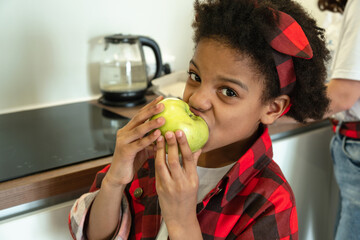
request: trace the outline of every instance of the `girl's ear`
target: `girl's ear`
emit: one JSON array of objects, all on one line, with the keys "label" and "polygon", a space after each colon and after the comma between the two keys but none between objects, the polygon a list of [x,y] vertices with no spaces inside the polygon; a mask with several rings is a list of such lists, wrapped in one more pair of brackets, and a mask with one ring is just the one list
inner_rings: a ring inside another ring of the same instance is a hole
[{"label": "girl's ear", "polygon": [[266,105],[264,109],[264,112],[260,120],[263,124],[269,125],[273,123],[276,119],[277,120],[290,104],[290,97],[287,95],[282,95],[272,100],[267,104]]}]

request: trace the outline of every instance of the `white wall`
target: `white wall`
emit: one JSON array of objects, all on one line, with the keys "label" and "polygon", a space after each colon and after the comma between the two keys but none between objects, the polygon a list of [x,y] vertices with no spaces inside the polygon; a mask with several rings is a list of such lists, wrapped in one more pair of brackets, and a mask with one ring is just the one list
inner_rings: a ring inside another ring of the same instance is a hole
[{"label": "white wall", "polygon": [[327,12],[324,12],[320,11],[317,4],[318,0],[294,0],[296,1],[302,5],[309,13],[310,14],[315,18],[320,26],[321,26],[324,20],[325,16]]},{"label": "white wall", "polygon": [[[0,113],[41,106],[88,99],[99,95],[98,78],[98,65],[100,46],[98,42],[103,36],[118,33],[147,35],[156,40],[160,46],[164,60],[171,60],[173,70],[179,70],[186,69],[193,50],[192,33],[191,23],[193,18],[193,0],[60,0],[0,0]],[[307,1],[298,0],[318,18],[322,21],[322,16],[317,8],[315,0]]]},{"label": "white wall", "polygon": [[99,94],[98,81],[98,67],[96,62],[100,48],[98,41],[104,36],[117,33],[146,35],[156,40],[160,47],[165,61],[173,56],[177,56],[173,62],[173,70],[186,68],[193,48],[191,23],[193,18],[192,0],[80,0],[34,0],[30,1],[22,0],[1,0],[0,6],[0,113],[46,104],[51,104],[88,98]]}]

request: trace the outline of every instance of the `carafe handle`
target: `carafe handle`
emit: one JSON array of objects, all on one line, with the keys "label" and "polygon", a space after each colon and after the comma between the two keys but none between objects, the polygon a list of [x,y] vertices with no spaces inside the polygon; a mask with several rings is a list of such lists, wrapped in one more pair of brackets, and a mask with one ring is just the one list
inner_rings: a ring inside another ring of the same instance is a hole
[{"label": "carafe handle", "polygon": [[161,76],[163,66],[162,65],[162,61],[161,52],[159,47],[157,43],[152,39],[148,37],[144,36],[139,36],[139,40],[142,46],[146,46],[150,47],[153,51],[155,56],[156,62],[156,70],[153,78],[149,80],[149,85],[150,84],[152,80]]}]

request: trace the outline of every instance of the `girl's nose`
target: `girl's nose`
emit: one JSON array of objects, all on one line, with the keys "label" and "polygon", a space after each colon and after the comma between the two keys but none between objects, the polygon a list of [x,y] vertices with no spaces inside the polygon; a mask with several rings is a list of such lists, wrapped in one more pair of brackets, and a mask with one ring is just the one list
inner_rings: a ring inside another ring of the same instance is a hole
[{"label": "girl's nose", "polygon": [[212,105],[211,101],[212,95],[210,90],[209,90],[205,87],[201,86],[193,92],[189,99],[189,105],[199,111],[206,111],[210,109]]}]

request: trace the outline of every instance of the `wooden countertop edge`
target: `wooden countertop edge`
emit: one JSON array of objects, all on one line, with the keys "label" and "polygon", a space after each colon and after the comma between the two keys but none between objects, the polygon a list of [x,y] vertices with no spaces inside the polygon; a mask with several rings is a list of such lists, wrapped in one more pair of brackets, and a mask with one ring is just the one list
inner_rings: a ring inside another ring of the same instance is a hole
[{"label": "wooden countertop edge", "polygon": [[77,164],[32,175],[0,183],[0,210],[26,203],[41,199],[43,199],[62,194],[83,188],[90,187],[95,176],[96,172],[100,170],[111,162],[111,157],[107,157]]}]

